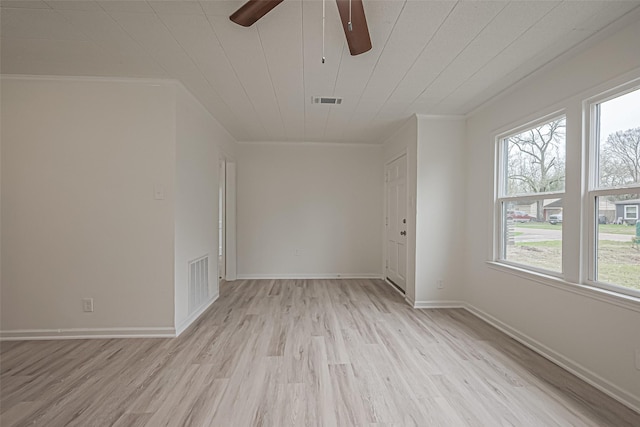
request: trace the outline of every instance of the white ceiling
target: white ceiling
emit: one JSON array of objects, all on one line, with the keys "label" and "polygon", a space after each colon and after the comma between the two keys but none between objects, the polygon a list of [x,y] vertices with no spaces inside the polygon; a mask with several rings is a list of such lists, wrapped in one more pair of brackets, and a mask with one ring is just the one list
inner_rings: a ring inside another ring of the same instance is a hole
[{"label": "white ceiling", "polygon": [[[1,0],[1,73],[12,74],[173,78],[180,80],[238,141],[308,141],[381,142],[412,114],[465,114],[529,74],[639,6],[640,1],[473,1],[363,0],[374,49],[362,55],[350,57],[334,0],[327,0],[325,52],[326,63],[322,65],[322,2],[318,0],[286,0],[249,29],[230,22],[228,18],[244,1],[119,1]],[[311,105],[311,96],[343,96],[341,106]]]}]

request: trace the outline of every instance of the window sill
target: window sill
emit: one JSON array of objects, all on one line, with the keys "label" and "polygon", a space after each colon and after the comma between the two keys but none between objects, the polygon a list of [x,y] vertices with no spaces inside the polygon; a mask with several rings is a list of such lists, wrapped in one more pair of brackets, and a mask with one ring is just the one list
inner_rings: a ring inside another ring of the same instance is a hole
[{"label": "window sill", "polygon": [[593,286],[568,282],[560,278],[536,272],[495,261],[485,261],[489,268],[506,273],[507,273],[548,286],[590,298],[633,311],[640,312],[640,298],[611,291]]}]

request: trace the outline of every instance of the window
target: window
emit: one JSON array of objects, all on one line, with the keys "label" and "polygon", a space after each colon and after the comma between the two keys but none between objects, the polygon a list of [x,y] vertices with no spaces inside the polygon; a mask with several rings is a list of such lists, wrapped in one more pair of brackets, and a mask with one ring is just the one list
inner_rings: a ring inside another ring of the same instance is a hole
[{"label": "window", "polygon": [[[606,290],[608,295],[640,297],[640,76],[633,81],[583,101],[582,116],[574,106],[575,100],[567,100],[568,118],[560,113],[553,114],[496,136],[496,158],[493,261],[504,266],[524,270],[544,281],[544,276],[553,276],[587,286],[582,288],[586,293],[598,288]],[[565,213],[568,220],[564,228]]]},{"label": "window", "polygon": [[565,187],[565,135],[566,119],[563,115],[539,122],[532,126],[517,130],[497,139],[499,167],[497,183],[496,214],[498,225],[498,241],[496,258],[500,261],[557,275],[562,272],[562,205]]},{"label": "window", "polygon": [[624,219],[627,220],[637,220],[638,218],[638,206],[636,205],[625,205],[624,208]]},{"label": "window", "polygon": [[640,198],[640,90],[636,87],[601,98],[590,104],[590,128],[589,140],[592,159],[589,174],[589,203],[595,208],[588,210],[594,214],[589,220],[592,233],[589,250],[590,265],[589,278],[594,284],[617,292],[640,296],[640,252],[637,248],[637,233],[635,225],[638,220]]}]

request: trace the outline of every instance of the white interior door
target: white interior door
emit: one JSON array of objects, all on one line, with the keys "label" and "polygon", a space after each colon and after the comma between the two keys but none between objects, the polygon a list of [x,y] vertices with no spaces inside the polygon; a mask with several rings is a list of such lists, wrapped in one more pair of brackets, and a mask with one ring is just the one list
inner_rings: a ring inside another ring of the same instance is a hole
[{"label": "white interior door", "polygon": [[386,200],[386,255],[385,270],[386,278],[404,291],[406,286],[407,254],[407,220],[406,216],[407,210],[407,169],[406,154],[386,165],[385,174]]}]

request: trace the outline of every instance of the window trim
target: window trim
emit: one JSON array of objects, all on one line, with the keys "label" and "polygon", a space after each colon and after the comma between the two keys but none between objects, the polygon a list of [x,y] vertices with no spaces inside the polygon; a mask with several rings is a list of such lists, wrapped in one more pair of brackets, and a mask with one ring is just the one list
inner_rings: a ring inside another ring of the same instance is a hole
[{"label": "window trim", "polygon": [[611,195],[634,193],[640,193],[640,183],[631,185],[606,188],[600,188],[599,159],[600,136],[599,121],[599,104],[609,101],[640,89],[640,78],[636,77],[622,84],[607,89],[582,101],[583,120],[582,133],[584,163],[583,177],[586,184],[583,192],[584,200],[582,212],[583,217],[582,236],[587,230],[587,247],[581,246],[582,274],[584,285],[621,295],[625,297],[640,298],[640,290],[596,280],[597,274],[597,257],[598,253],[597,230],[598,206],[596,202],[596,198]]},{"label": "window trim", "polygon": [[[494,177],[494,205],[492,263],[501,264],[511,268],[528,271],[534,274],[552,277],[562,280],[565,278],[564,251],[562,257],[560,271],[549,270],[508,260],[503,258],[505,249],[505,236],[503,232],[506,225],[503,213],[503,204],[512,201],[535,201],[546,198],[565,198],[566,192],[566,183],[564,191],[559,192],[521,193],[506,196],[507,180],[506,172],[508,160],[506,140],[510,137],[557,119],[563,118],[567,121],[567,108],[562,108],[543,115],[538,115],[535,119],[522,122],[515,126],[511,126],[506,130],[494,134],[494,160],[495,164]],[[564,227],[562,233],[562,245],[564,250]],[[565,157],[567,150],[567,142],[565,133]]]},{"label": "window trim", "polygon": [[573,283],[564,279],[538,272],[533,271],[528,268],[522,268],[504,263],[489,260],[484,262],[488,267],[499,272],[505,273],[544,285],[590,298],[614,305],[640,313],[640,297],[620,293],[616,290],[612,290],[601,287],[588,284]]}]

